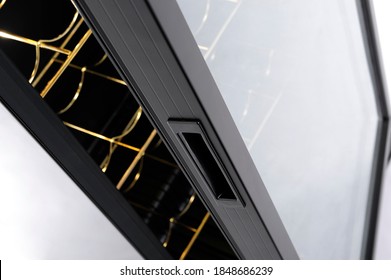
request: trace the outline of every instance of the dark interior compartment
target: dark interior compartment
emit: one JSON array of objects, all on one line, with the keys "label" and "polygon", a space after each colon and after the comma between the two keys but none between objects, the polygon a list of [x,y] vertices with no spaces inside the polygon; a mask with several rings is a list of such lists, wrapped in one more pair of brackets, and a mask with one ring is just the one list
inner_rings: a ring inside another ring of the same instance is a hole
[{"label": "dark interior compartment", "polygon": [[[44,101],[52,108],[102,170],[140,216],[173,258],[200,259],[232,259],[237,258],[216,224],[173,159],[137,103],[126,85],[121,80],[111,62],[104,53],[96,40],[91,36],[65,70],[44,97]],[[58,36],[68,27],[76,11],[70,1],[66,0],[57,1],[41,0],[34,1],[8,0],[0,11],[0,29],[3,33],[0,39],[0,47],[11,59],[27,79],[30,79],[38,53],[40,59],[37,73],[31,82],[38,94],[42,93],[54,75],[67,59],[67,55],[18,41],[13,38],[3,38],[8,34],[17,35],[37,41]],[[62,49],[72,50],[89,30],[83,22],[78,29]],[[39,75],[56,53],[57,55],[48,71],[40,79]],[[50,42],[41,41],[40,43],[60,47],[69,32],[61,40]],[[81,21],[79,15],[70,31]]]}]

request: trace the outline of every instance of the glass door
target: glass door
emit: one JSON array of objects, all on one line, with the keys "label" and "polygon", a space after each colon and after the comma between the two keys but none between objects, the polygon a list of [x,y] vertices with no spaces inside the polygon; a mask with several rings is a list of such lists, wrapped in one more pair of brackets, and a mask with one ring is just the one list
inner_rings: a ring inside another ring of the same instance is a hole
[{"label": "glass door", "polygon": [[239,256],[243,258],[275,258],[342,259],[370,257],[377,214],[377,204],[387,150],[388,120],[389,113],[376,44],[370,1],[317,1],[187,0],[111,1],[76,0],[76,5],[91,25],[127,82],[134,87],[135,95],[162,136],[175,158]]}]

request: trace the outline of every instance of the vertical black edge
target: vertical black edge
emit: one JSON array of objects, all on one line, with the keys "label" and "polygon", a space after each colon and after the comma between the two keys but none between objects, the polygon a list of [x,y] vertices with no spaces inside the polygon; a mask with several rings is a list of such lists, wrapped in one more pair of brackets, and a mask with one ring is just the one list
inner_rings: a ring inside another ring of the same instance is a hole
[{"label": "vertical black edge", "polygon": [[244,186],[248,196],[255,208],[282,259],[298,259],[299,257],[274,205],[237,128],[205,61],[204,60],[184,17],[181,12],[176,0],[158,1],[160,0],[145,0],[149,7],[179,64],[204,111],[205,116],[209,120],[210,126],[205,125],[205,130],[210,130],[206,133],[216,135],[217,141],[223,138],[222,147],[228,156],[229,164],[235,167],[237,173]]},{"label": "vertical black edge", "polygon": [[100,210],[108,219],[145,259],[171,259],[171,257],[158,241],[150,230],[121,194],[115,188],[69,131],[62,123],[57,116],[45,103],[0,49],[0,100],[36,140]]},{"label": "vertical black edge", "polygon": [[370,188],[367,203],[367,209],[364,230],[361,257],[363,259],[373,259],[376,239],[376,233],[378,221],[379,208],[383,181],[389,153],[390,149],[390,133],[389,120],[390,114],[389,99],[386,80],[384,74],[381,54],[376,25],[375,17],[373,8],[373,4],[371,0],[356,0],[363,36],[369,68],[373,84],[373,88],[375,93],[376,104],[379,118],[374,153],[371,179],[370,184]]}]

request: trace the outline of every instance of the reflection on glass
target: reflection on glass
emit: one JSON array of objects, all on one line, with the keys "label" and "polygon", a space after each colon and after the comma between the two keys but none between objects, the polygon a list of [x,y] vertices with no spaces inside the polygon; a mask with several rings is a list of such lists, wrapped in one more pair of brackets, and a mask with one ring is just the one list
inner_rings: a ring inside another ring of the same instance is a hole
[{"label": "reflection on glass", "polygon": [[363,45],[355,0],[343,1],[301,0],[295,1],[277,0],[177,0],[216,82],[289,234],[301,258],[311,259],[360,258],[361,246],[377,124],[377,115],[374,96]]}]

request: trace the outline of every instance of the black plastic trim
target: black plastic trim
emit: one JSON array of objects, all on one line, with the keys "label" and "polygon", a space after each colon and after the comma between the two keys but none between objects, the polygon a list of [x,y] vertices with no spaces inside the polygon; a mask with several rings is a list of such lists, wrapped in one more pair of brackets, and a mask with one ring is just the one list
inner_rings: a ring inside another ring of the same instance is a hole
[{"label": "black plastic trim", "polygon": [[388,156],[390,152],[390,109],[388,91],[382,63],[381,53],[377,36],[376,22],[373,7],[372,0],[356,0],[363,34],[369,68],[373,84],[379,120],[378,123],[376,143],[374,153],[372,173],[369,193],[367,203],[367,211],[364,232],[361,258],[366,259],[373,259],[374,249],[375,245],[378,216],[381,193],[385,171],[388,161]]}]

